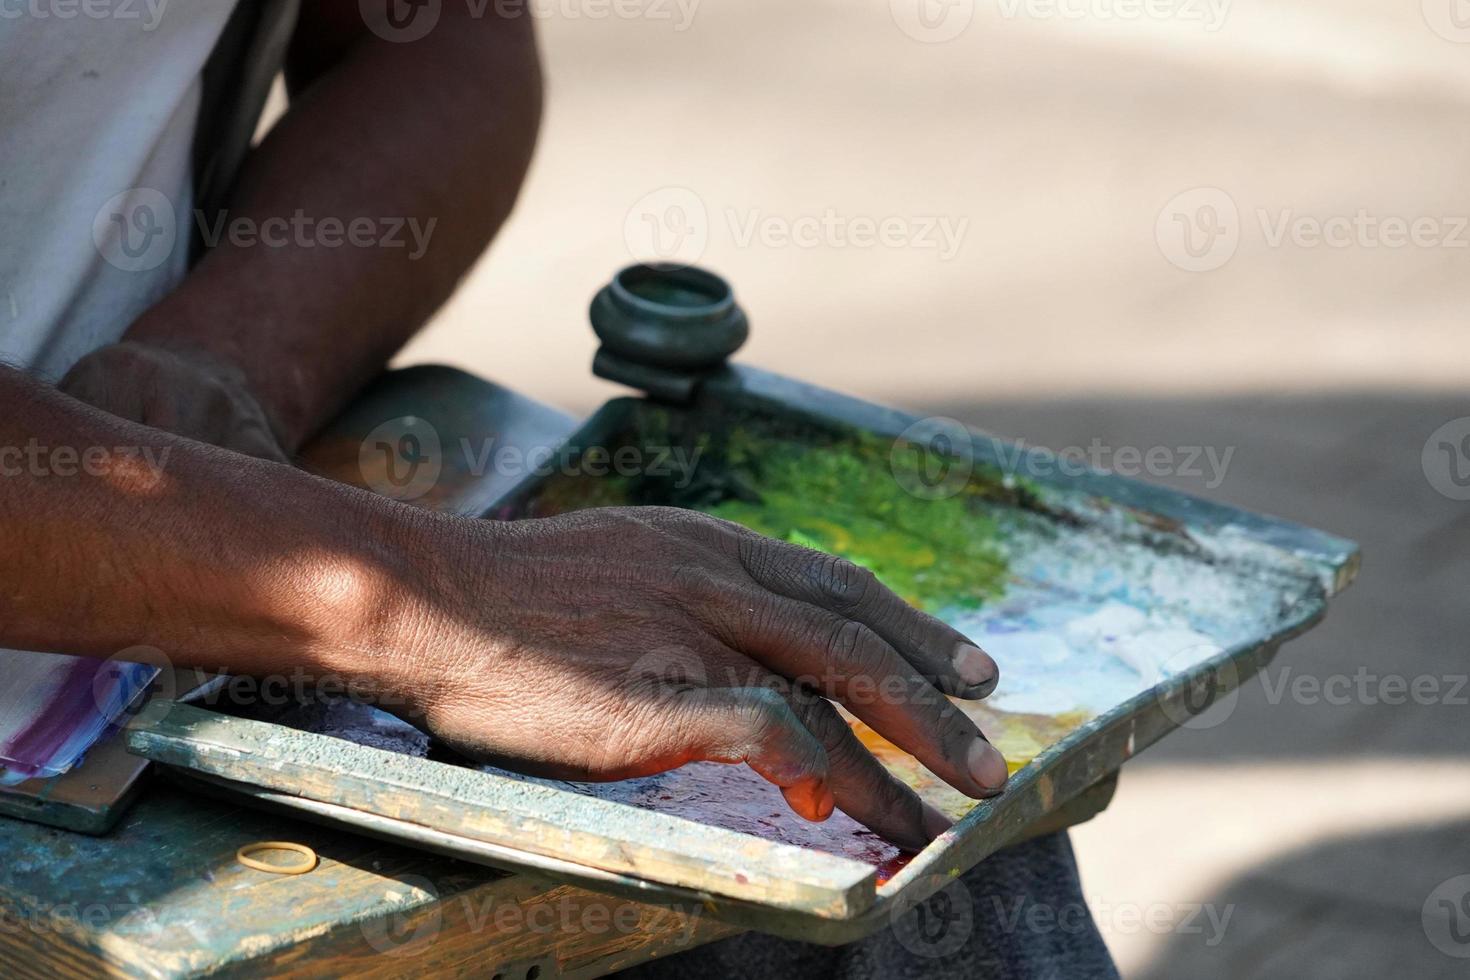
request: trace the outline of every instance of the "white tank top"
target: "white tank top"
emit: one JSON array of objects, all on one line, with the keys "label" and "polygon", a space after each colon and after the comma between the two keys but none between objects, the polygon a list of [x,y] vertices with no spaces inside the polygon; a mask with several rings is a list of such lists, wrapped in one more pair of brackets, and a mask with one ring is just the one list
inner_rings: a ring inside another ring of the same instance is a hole
[{"label": "white tank top", "polygon": [[42,0],[0,2],[0,359],[55,382],[81,355],[117,339],[133,320],[177,284],[186,271],[192,222],[191,149],[201,91],[201,71],[224,27],[236,0],[93,0],[87,4]]}]

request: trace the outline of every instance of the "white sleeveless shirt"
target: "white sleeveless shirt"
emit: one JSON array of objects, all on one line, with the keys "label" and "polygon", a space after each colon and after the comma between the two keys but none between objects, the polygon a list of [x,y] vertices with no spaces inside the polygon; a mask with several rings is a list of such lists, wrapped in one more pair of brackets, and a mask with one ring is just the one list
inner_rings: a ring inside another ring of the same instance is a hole
[{"label": "white sleeveless shirt", "polygon": [[192,219],[191,150],[201,92],[201,71],[224,27],[236,0],[0,0],[0,359],[54,382],[85,353],[116,340],[139,314],[176,286],[186,272]]}]

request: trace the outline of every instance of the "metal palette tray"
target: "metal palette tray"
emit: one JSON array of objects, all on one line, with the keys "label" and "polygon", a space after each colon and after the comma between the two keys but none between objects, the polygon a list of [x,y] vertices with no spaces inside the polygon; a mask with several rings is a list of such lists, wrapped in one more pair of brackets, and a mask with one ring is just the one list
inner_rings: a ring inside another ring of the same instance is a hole
[{"label": "metal palette tray", "polygon": [[[879,753],[886,764],[959,822],[916,856],[899,858],[857,827],[727,820],[717,806],[684,804],[701,785],[758,795],[785,809],[773,788],[729,783],[696,767],[630,784],[559,784],[354,743],[339,737],[182,705],[154,704],[128,732],[129,749],[222,790],[323,820],[488,864],[656,902],[699,902],[718,920],[811,941],[840,944],[870,933],[1010,841],[1087,818],[1107,804],[1120,765],[1242,684],[1270,661],[1280,644],[1313,626],[1357,571],[1357,546],[1324,533],[1106,474],[1058,466],[1054,456],[740,366],[713,371],[684,405],[634,398],[613,400],[573,433],[540,415],[542,442],[560,463],[510,486],[503,473],[490,496],[452,449],[482,440],[487,416],[474,405],[505,402],[504,391],[446,367],[396,371],[317,444],[316,469],[349,482],[378,486],[382,477],[358,451],[365,433],[392,418],[426,424],[445,454],[431,504],[495,519],[516,519],[615,503],[662,504],[756,516],[777,490],[838,494],[901,536],[914,531],[914,553],[960,546],[987,570],[983,592],[933,606],[1002,660],[1002,689],[1017,687],[1015,704],[976,708],[981,728],[1022,764],[1003,795],[977,804],[959,797],[902,754]],[[701,462],[676,474],[618,473],[607,462],[620,446],[646,451],[681,447]],[[863,534],[849,541],[820,514],[793,518],[792,539],[864,555]],[[921,570],[904,580],[923,602],[931,582]],[[805,475],[822,482],[802,489],[772,484]],[[873,501],[865,488],[891,488],[893,505]],[[938,513],[940,530],[916,527]]]}]

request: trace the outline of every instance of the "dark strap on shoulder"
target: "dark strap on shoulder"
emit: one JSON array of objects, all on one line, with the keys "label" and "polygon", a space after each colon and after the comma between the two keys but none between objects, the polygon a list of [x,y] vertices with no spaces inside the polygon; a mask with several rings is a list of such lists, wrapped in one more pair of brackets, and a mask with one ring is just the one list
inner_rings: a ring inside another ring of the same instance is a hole
[{"label": "dark strap on shoulder", "polygon": [[[202,97],[192,151],[194,206],[210,224],[228,204],[238,172],[251,145],[251,140],[274,79],[282,67],[297,18],[299,0],[239,0],[202,73]],[[198,221],[192,222],[191,259],[197,260],[204,249]]]}]

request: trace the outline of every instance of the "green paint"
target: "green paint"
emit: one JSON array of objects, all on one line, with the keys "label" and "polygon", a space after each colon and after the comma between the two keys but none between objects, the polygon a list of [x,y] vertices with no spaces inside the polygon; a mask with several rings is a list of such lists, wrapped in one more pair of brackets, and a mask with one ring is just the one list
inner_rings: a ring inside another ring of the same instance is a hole
[{"label": "green paint", "polygon": [[547,516],[590,507],[626,505],[670,505],[698,510],[740,523],[768,536],[842,556],[869,569],[906,600],[930,612],[979,606],[1003,592],[1008,567],[1001,544],[1006,532],[996,516],[1028,509],[1036,497],[1028,484],[1002,481],[999,472],[977,469],[955,495],[931,500],[907,492],[904,486],[923,486],[919,470],[937,461],[917,452],[894,453],[892,441],[849,430],[817,429],[746,416],[687,417],[641,402],[637,414],[587,443],[641,448],[646,459],[654,459],[661,447],[681,446],[700,460],[691,480],[681,486],[655,475],[590,477],[580,470],[552,475],[541,485],[522,513],[526,516]]},{"label": "green paint", "polygon": [[974,607],[1001,594],[1008,570],[992,510],[996,487],[976,479],[954,495],[930,500],[908,493],[903,487],[916,485],[893,466],[911,467],[914,474],[922,463],[916,456],[890,456],[888,443],[859,439],[823,445],[759,439],[732,435],[726,459],[728,484],[746,487],[745,493],[699,509],[739,523],[768,536],[842,556],[872,571],[879,579],[911,603],[932,612],[956,606]]}]

